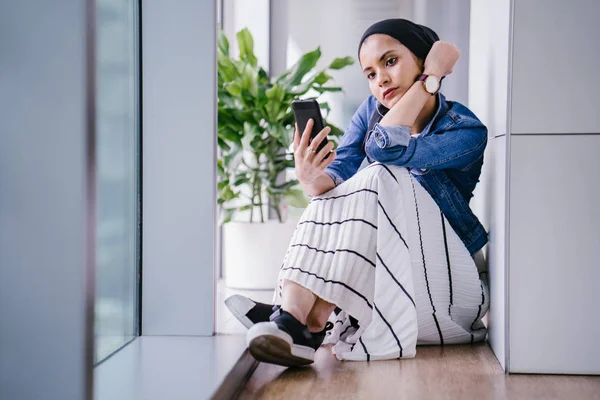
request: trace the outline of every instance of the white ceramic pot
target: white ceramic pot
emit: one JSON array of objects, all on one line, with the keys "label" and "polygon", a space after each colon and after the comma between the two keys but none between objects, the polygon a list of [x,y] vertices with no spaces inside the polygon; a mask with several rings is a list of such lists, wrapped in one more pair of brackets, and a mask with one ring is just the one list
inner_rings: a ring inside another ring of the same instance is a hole
[{"label": "white ceramic pot", "polygon": [[297,219],[289,219],[285,222],[269,221],[264,223],[230,222],[223,226],[222,254],[223,270],[226,287],[240,289],[274,289],[283,260],[298,221]]}]

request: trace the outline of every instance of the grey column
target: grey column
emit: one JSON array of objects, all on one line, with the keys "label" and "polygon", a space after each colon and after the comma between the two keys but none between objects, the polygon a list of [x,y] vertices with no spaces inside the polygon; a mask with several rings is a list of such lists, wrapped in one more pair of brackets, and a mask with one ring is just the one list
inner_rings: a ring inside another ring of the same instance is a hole
[{"label": "grey column", "polygon": [[94,200],[93,69],[86,70],[86,65],[93,68],[94,1],[55,0],[51,2],[27,1],[3,1],[0,9],[0,398],[13,400],[44,399],[78,400],[92,397],[93,327]]},{"label": "grey column", "polygon": [[157,0],[142,3],[143,123],[143,242],[142,335],[212,335],[214,331],[216,197],[216,29],[217,18],[215,2],[184,0],[175,3],[167,0]]}]

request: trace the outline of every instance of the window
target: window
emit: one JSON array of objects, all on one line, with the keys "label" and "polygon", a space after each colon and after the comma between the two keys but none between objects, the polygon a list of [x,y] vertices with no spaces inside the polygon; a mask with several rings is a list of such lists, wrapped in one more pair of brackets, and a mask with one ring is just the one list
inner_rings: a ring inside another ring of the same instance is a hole
[{"label": "window", "polygon": [[95,333],[96,339],[95,361],[99,362],[139,335],[139,319],[141,203],[140,161],[139,30],[139,5],[137,0],[97,0],[96,4],[97,32],[96,74],[97,96],[97,185],[96,189],[97,211]]}]

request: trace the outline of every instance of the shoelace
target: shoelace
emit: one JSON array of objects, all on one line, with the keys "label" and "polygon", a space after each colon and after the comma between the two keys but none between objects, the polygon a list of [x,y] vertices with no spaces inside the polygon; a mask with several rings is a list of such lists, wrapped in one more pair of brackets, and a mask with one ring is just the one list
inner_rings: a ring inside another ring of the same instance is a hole
[{"label": "shoelace", "polygon": [[329,321],[327,321],[325,326],[324,331],[326,332],[330,330],[334,327],[334,323],[333,323]]}]

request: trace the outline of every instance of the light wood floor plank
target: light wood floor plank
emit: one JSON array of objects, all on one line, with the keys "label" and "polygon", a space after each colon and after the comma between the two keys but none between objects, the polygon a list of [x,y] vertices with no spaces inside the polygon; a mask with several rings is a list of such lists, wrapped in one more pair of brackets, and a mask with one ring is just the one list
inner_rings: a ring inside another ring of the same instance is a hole
[{"label": "light wood floor plank", "polygon": [[261,363],[247,384],[240,398],[245,399],[425,399],[564,399],[572,400],[589,399],[600,399],[600,377],[585,376],[535,375],[506,375],[487,344],[453,346],[419,346],[416,358],[411,360],[364,362],[337,361],[328,348],[324,347],[317,352],[315,365],[302,369],[290,369]]}]

